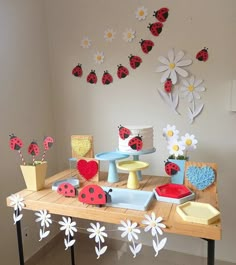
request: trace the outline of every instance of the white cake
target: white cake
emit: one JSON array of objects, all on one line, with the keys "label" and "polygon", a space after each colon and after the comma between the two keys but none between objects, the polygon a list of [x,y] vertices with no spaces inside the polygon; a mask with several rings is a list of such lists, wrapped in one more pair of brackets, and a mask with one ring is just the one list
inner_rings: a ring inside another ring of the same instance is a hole
[{"label": "white cake", "polygon": [[117,128],[119,128],[119,141],[118,150],[121,152],[132,153],[152,150],[154,148],[153,143],[153,127],[151,126],[131,126],[129,125],[125,126],[121,126],[121,125]]}]

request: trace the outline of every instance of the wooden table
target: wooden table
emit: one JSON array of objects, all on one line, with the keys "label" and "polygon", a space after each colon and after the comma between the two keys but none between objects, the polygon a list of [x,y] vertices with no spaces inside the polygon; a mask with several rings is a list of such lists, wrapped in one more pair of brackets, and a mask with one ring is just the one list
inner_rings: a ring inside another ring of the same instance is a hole
[{"label": "wooden table", "polygon": [[[181,218],[176,212],[176,204],[160,202],[155,199],[153,199],[147,211],[141,211],[126,209],[107,207],[101,207],[101,208],[83,204],[76,198],[66,198],[51,189],[51,186],[54,181],[67,178],[77,173],[77,171],[66,170],[51,177],[46,180],[45,189],[37,192],[25,190],[18,192],[19,195],[24,198],[25,205],[24,209],[28,210],[37,211],[44,209],[50,212],[50,213],[59,215],[105,222],[115,224],[120,224],[120,220],[130,220],[139,223],[142,228],[141,222],[144,218],[144,214],[150,214],[151,212],[155,212],[157,216],[163,217],[163,222],[166,226],[163,232],[195,237],[206,240],[208,243],[208,254],[207,265],[214,265],[215,253],[215,240],[221,240],[221,220],[219,220],[213,224],[207,225],[185,222]],[[154,187],[170,182],[168,177],[144,176],[140,183],[140,190],[152,191]],[[210,189],[210,191],[196,191],[196,201],[209,203],[219,210],[218,203],[218,194]],[[107,183],[107,173],[101,173],[99,185],[104,186],[127,188],[127,174],[120,174],[120,182],[114,183]],[[23,247],[22,243],[20,222],[17,222],[18,240],[20,261],[20,265],[24,265]],[[80,189],[90,182],[80,179]],[[71,258],[73,265],[74,263],[74,251],[72,247]],[[7,201],[7,205],[10,206],[10,200],[8,196]]]}]

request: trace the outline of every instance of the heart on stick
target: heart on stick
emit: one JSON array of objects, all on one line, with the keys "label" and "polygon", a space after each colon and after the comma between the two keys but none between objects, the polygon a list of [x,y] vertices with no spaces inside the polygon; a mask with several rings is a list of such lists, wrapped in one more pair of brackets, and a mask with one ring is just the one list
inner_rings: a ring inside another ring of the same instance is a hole
[{"label": "heart on stick", "polygon": [[77,167],[78,171],[82,177],[83,177],[87,180],[89,180],[93,178],[98,172],[98,164],[97,162],[93,160],[89,161],[83,160],[85,159],[79,159],[77,163]]},{"label": "heart on stick", "polygon": [[189,166],[186,172],[186,174],[189,180],[189,182],[199,190],[203,190],[205,189],[214,183],[215,179],[215,173],[213,169],[211,167],[207,166],[200,167],[194,166]]},{"label": "heart on stick", "polygon": [[91,141],[88,139],[72,139],[72,142],[71,143],[73,151],[78,155],[82,157],[83,157],[88,153],[91,148]]}]

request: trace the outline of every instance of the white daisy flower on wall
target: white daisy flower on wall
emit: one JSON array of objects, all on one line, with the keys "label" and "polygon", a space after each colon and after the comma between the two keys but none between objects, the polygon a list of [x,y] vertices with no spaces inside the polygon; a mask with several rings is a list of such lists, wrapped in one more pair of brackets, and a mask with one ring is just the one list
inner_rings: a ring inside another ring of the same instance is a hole
[{"label": "white daisy flower on wall", "polygon": [[163,135],[166,139],[168,141],[175,139],[177,139],[179,136],[179,131],[177,130],[175,125],[172,125],[172,126],[168,124],[167,124],[166,128],[163,128]]},{"label": "white daisy flower on wall", "polygon": [[185,135],[181,137],[181,140],[182,142],[185,146],[186,151],[190,151],[196,149],[196,145],[198,142],[194,135],[189,135],[191,134],[187,133]]},{"label": "white daisy flower on wall", "polygon": [[135,30],[131,29],[126,29],[123,33],[123,40],[127,42],[132,42],[133,40],[136,36],[135,34],[136,34]]},{"label": "white daisy flower on wall", "polygon": [[144,20],[145,20],[148,14],[147,9],[147,7],[146,9],[143,5],[142,7],[137,8],[135,12],[135,15],[136,17],[139,21]]},{"label": "white daisy flower on wall", "polygon": [[66,217],[62,217],[62,221],[57,222],[61,225],[60,229],[61,231],[65,230],[65,235],[68,237],[64,239],[64,243],[66,248],[64,249],[66,250],[70,247],[74,245],[75,241],[75,239],[70,240],[72,239],[70,238],[73,237],[75,232],[77,232],[76,223],[77,222],[73,221],[72,220],[69,216],[66,220]]},{"label": "white daisy flower on wall", "polygon": [[13,216],[14,224],[15,224],[22,219],[23,216],[24,215],[19,213],[21,212],[23,207],[25,206],[23,202],[24,200],[23,198],[19,196],[19,194],[14,194],[10,196],[10,206],[13,206],[14,207],[14,211]]},{"label": "white daisy flower on wall", "polygon": [[172,155],[176,156],[174,157],[182,156],[184,153],[185,147],[183,143],[181,142],[183,141],[178,141],[177,139],[173,139],[173,140],[168,142],[168,144],[167,149],[169,150],[169,154]]},{"label": "white daisy flower on wall", "polygon": [[91,41],[88,37],[84,37],[81,42],[81,47],[85,48],[89,48],[91,45]]},{"label": "white daisy flower on wall", "polygon": [[102,52],[96,52],[94,55],[94,59],[96,64],[102,64],[104,61],[104,53]]},{"label": "white daisy flower on wall", "polygon": [[50,233],[50,231],[45,231],[45,228],[50,226],[51,223],[52,225],[51,214],[48,213],[47,210],[40,210],[40,211],[35,213],[36,217],[37,216],[39,217],[34,221],[36,222],[40,222],[40,225],[42,228],[39,233],[40,237],[39,241],[43,240],[42,239],[47,237]]},{"label": "white daisy flower on wall", "polygon": [[203,80],[198,80],[193,76],[192,76],[188,79],[189,80],[185,79],[181,82],[183,83],[181,87],[180,86],[180,90],[185,98],[186,96],[188,100],[190,102],[191,102],[196,99],[200,99],[201,98],[199,92],[201,92],[205,91],[205,87],[203,85]]},{"label": "white daisy flower on wall", "polygon": [[156,72],[160,72],[159,73],[163,72],[161,79],[161,83],[163,83],[168,79],[166,78],[171,78],[173,84],[176,84],[178,80],[178,75],[183,76],[181,77],[186,77],[188,76],[188,72],[184,69],[182,67],[190,65],[193,61],[190,59],[183,59],[184,55],[184,51],[179,51],[176,55],[173,48],[168,51],[168,55],[167,58],[163,56],[161,56],[157,59],[164,65],[157,67]]},{"label": "white daisy flower on wall", "polygon": [[112,42],[115,37],[116,31],[115,33],[113,29],[107,29],[104,33],[104,39],[109,42]]}]

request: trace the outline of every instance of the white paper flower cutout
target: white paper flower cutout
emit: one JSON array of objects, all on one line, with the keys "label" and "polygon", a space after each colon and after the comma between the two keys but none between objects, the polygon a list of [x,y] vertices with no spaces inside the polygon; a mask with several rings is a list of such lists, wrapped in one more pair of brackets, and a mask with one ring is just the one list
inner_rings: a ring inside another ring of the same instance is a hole
[{"label": "white paper flower cutout", "polygon": [[148,14],[147,9],[147,7],[146,9],[143,5],[142,7],[137,8],[136,12],[135,10],[135,15],[136,17],[139,21],[144,20],[145,20]]},{"label": "white paper flower cutout", "polygon": [[136,37],[136,33],[135,30],[134,30],[130,28],[131,29],[126,29],[123,33],[123,40],[127,42],[132,42],[135,37]]},{"label": "white paper flower cutout", "polygon": [[146,226],[144,230],[146,232],[151,231],[152,236],[156,238],[154,239],[157,239],[152,241],[154,250],[155,250],[155,257],[156,257],[161,249],[163,249],[167,241],[167,238],[163,238],[160,242],[159,240],[158,233],[159,235],[163,235],[163,233],[162,228],[166,228],[165,224],[161,223],[163,220],[163,218],[161,217],[157,217],[156,219],[156,216],[154,212],[152,212],[151,215],[144,215],[146,219],[141,222]]},{"label": "white paper flower cutout", "polygon": [[109,42],[112,42],[114,40],[116,33],[113,29],[107,29],[104,33],[104,39]]},{"label": "white paper flower cutout", "polygon": [[94,56],[95,63],[98,64],[102,64],[104,61],[104,53],[102,52],[96,52]]},{"label": "white paper flower cutout", "polygon": [[121,235],[122,239],[123,238],[127,236],[128,237],[128,241],[131,241],[132,243],[132,245],[129,245],[129,247],[132,253],[134,258],[136,257],[136,256],[140,251],[142,247],[142,244],[140,243],[137,245],[135,245],[135,241],[133,240],[138,240],[138,235],[136,235],[141,233],[141,231],[137,227],[138,224],[135,222],[133,223],[129,220],[126,222],[122,220],[119,222],[123,225],[121,226],[119,226],[118,229],[119,231],[123,231]]},{"label": "white paper flower cutout", "polygon": [[205,91],[205,87],[202,85],[203,81],[204,80],[198,80],[193,76],[192,76],[188,79],[190,80],[185,79],[181,82],[184,84],[180,87],[180,91],[182,92],[183,96],[188,98],[188,102],[191,102],[196,99],[200,99],[201,97],[199,93]]},{"label": "white paper flower cutout", "polygon": [[180,141],[176,140],[178,139],[173,139],[173,140],[168,142],[168,144],[167,149],[169,150],[169,154],[172,155],[176,156],[174,157],[182,156],[184,153],[185,148],[184,144]]},{"label": "white paper flower cutout", "polygon": [[172,126],[168,124],[167,124],[166,128],[163,128],[163,135],[166,139],[168,141],[172,141],[170,140],[177,139],[179,136],[179,131],[177,130],[175,125],[172,125]]},{"label": "white paper flower cutout", "polygon": [[22,219],[23,216],[24,215],[19,213],[23,210],[21,209],[26,205],[23,203],[24,199],[23,198],[18,195],[20,194],[14,194],[10,196],[10,206],[13,206],[14,207],[14,211],[13,216],[14,224],[15,224]]},{"label": "white paper flower cutout", "polygon": [[181,140],[182,142],[185,146],[185,150],[187,151],[191,151],[195,149],[196,149],[196,145],[198,142],[194,135],[189,135],[191,134],[187,133],[185,135],[181,137]]},{"label": "white paper flower cutout", "polygon": [[64,249],[66,250],[70,247],[74,245],[75,241],[75,239],[72,239],[71,241],[71,237],[73,237],[75,232],[77,232],[76,223],[77,222],[73,221],[72,220],[69,216],[67,219],[64,217],[62,217],[63,221],[61,221],[57,222],[61,225],[60,230],[65,230],[65,235],[67,236],[67,240],[65,237],[64,242],[66,248]]},{"label": "white paper flower cutout", "polygon": [[105,231],[105,226],[101,226],[100,223],[97,222],[96,225],[92,223],[90,223],[91,228],[88,228],[87,231],[90,232],[89,238],[95,238],[95,242],[98,243],[98,248],[96,245],[95,247],[95,251],[97,255],[97,259],[99,259],[101,255],[105,253],[107,249],[107,246],[103,246],[101,249],[101,242],[103,243],[105,242],[104,237],[107,237],[107,233]]},{"label": "white paper flower cutout", "polygon": [[87,37],[83,37],[82,41],[81,42],[81,47],[85,48],[89,48],[91,45],[91,40]]},{"label": "white paper flower cutout", "polygon": [[178,80],[178,75],[183,76],[181,77],[186,77],[188,76],[188,72],[184,69],[182,67],[190,65],[193,61],[190,59],[183,59],[184,55],[184,51],[179,51],[176,55],[173,48],[168,51],[168,55],[167,58],[162,56],[161,56],[157,59],[164,65],[157,67],[156,72],[163,72],[161,79],[161,83],[165,82],[167,78],[171,78],[173,84],[176,84]]},{"label": "white paper flower cutout", "polygon": [[34,221],[36,222],[40,222],[40,225],[42,228],[39,233],[40,237],[39,241],[43,240],[42,239],[47,237],[50,233],[50,231],[45,231],[46,226],[48,228],[52,222],[51,218],[51,214],[48,213],[47,210],[40,210],[40,211],[35,213],[36,217],[37,216],[39,217]]}]

